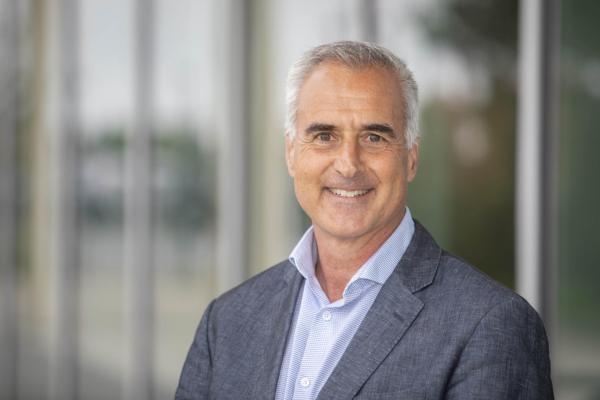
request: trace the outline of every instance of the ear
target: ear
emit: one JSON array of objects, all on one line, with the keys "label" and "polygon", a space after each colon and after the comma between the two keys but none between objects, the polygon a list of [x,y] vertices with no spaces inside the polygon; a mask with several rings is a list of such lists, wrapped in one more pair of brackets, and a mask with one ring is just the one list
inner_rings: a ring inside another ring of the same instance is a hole
[{"label": "ear", "polygon": [[289,175],[294,179],[294,163],[295,157],[294,153],[295,141],[287,132],[285,135],[285,157]]},{"label": "ear", "polygon": [[407,166],[406,164],[407,172],[407,182],[412,182],[416,176],[417,171],[418,167],[419,153],[419,143],[415,142],[410,150],[408,150],[407,159]]}]

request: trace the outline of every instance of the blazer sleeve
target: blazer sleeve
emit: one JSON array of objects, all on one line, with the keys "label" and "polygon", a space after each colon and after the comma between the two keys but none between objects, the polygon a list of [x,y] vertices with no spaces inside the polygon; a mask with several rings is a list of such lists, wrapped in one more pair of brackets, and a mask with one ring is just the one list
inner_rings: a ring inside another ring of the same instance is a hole
[{"label": "blazer sleeve", "polygon": [[208,307],[204,314],[198,327],[192,344],[186,358],[175,395],[175,400],[193,400],[208,399],[211,378],[212,364],[212,360],[209,337],[209,327],[210,315],[214,302],[212,302]]},{"label": "blazer sleeve", "polygon": [[548,343],[543,324],[535,310],[523,298],[515,297],[495,306],[482,318],[472,334],[460,356],[447,387],[446,400],[472,400],[476,399],[497,400],[548,400],[554,399],[551,377]]}]

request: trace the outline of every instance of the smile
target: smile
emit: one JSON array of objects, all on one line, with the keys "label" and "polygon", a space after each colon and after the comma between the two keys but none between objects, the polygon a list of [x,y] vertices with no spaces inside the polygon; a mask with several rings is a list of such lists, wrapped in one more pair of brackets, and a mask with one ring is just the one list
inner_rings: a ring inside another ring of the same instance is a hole
[{"label": "smile", "polygon": [[335,195],[341,197],[348,198],[352,198],[365,195],[366,194],[372,190],[373,189],[359,190],[347,190],[332,188],[328,188],[329,191]]}]

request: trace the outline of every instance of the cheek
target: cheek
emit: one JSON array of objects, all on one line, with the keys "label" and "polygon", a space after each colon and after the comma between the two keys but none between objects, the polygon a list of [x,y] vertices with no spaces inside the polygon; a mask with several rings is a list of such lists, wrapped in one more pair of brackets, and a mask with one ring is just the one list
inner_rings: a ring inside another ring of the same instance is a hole
[{"label": "cheek", "polygon": [[317,154],[313,151],[306,150],[298,153],[295,162],[295,179],[302,182],[302,184],[309,185],[319,185],[327,171],[328,167],[331,163],[327,157]]},{"label": "cheek", "polygon": [[406,171],[403,167],[403,163],[396,159],[396,162],[392,162],[381,165],[374,172],[379,182],[378,184],[381,189],[380,193],[382,194],[381,200],[389,204],[400,199],[405,195],[407,184],[406,175]]},{"label": "cheek", "polygon": [[295,189],[297,196],[302,198],[307,199],[318,196],[321,188],[321,174],[317,171],[311,168],[307,168],[304,164],[301,168],[296,169],[296,173],[294,179],[294,183]]}]

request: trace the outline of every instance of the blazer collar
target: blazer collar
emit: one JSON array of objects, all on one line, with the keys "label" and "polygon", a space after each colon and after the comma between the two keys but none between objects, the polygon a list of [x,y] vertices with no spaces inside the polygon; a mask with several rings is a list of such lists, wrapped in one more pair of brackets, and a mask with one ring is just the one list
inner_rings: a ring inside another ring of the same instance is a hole
[{"label": "blazer collar", "polygon": [[[251,374],[253,378],[248,380],[248,385],[238,398],[270,399],[274,398],[278,380],[280,367],[282,363],[296,304],[297,299],[303,279],[294,266],[286,260],[278,287],[274,294],[262,299],[261,311],[250,328],[247,336],[253,339],[247,343],[247,348],[242,352],[249,365],[253,365]],[[259,345],[251,347],[250,343],[258,343]]]},{"label": "blazer collar", "polygon": [[413,293],[418,291],[431,284],[435,276],[441,257],[442,251],[430,234],[417,220],[414,220],[415,224],[415,231],[410,244],[395,270],[395,274],[399,275],[400,283]]},{"label": "blazer collar", "polygon": [[319,394],[318,399],[351,399],[360,389],[364,383],[391,351],[409,328],[423,307],[422,301],[412,294],[432,284],[441,256],[441,250],[422,225],[415,221],[415,231],[410,245],[393,273],[383,286],[378,296],[333,372]]}]

